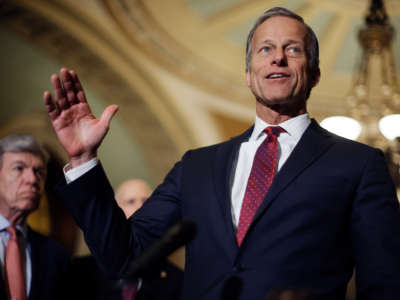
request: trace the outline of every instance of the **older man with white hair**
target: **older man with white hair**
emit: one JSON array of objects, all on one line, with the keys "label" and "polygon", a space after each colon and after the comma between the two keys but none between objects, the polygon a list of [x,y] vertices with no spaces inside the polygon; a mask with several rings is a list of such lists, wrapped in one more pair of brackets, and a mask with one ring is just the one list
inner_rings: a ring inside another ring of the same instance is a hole
[{"label": "older man with white hair", "polygon": [[46,154],[32,135],[15,134],[7,136],[0,140],[0,267],[1,271],[0,288],[0,299],[36,300],[48,300],[60,298],[61,292],[62,277],[68,265],[69,255],[61,245],[31,229],[26,223],[27,216],[38,208],[40,199],[44,192],[44,186],[46,178],[46,166],[47,158]]}]

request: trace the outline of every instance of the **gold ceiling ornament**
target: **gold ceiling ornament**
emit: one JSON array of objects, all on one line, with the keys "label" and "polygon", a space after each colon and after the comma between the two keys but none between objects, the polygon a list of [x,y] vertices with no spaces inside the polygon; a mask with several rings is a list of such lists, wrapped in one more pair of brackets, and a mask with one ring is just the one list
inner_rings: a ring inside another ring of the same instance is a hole
[{"label": "gold ceiling ornament", "polygon": [[369,12],[365,19],[365,25],[359,30],[358,37],[362,50],[362,54],[355,75],[353,86],[348,99],[348,103],[350,108],[349,115],[361,123],[362,129],[359,140],[368,144],[381,148],[386,149],[388,145],[388,140],[393,140],[396,136],[400,136],[400,123],[397,124],[396,128],[389,128],[393,133],[387,133],[387,128],[382,129],[382,118],[400,113],[400,94],[398,85],[394,55],[392,51],[392,43],[395,33],[393,26],[389,23],[389,18],[385,10],[383,0],[372,0]]},{"label": "gold ceiling ornament", "polygon": [[[358,32],[358,38],[362,51],[354,76],[354,80],[347,101],[349,107],[347,119],[349,126],[343,122],[325,127],[330,130],[343,136],[337,129],[341,125],[346,134],[354,130],[355,134],[352,138],[383,150],[386,152],[391,170],[396,183],[400,186],[400,114],[400,92],[397,78],[394,54],[392,50],[392,44],[395,35],[395,31],[386,12],[383,0],[371,0],[371,4],[363,25]],[[333,120],[341,120],[334,116],[321,122],[323,126]],[[353,121],[353,126],[349,120]]]}]

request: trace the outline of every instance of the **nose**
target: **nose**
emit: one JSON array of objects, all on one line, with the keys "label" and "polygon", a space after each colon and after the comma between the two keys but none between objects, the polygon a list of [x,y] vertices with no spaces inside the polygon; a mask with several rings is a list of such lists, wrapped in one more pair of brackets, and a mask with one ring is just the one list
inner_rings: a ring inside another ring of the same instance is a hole
[{"label": "nose", "polygon": [[272,64],[274,65],[281,66],[285,66],[287,64],[286,59],[285,53],[283,49],[278,48],[274,51],[274,55],[272,60]]},{"label": "nose", "polygon": [[36,173],[35,174],[35,170],[31,168],[27,168],[25,171],[24,177],[27,183],[34,184],[32,185],[37,185],[39,183],[39,179]]}]

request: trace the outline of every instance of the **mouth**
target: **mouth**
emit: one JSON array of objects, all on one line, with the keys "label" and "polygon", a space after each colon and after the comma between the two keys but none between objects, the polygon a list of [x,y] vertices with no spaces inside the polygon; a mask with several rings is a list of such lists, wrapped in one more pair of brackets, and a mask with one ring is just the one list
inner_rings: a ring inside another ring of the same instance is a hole
[{"label": "mouth", "polygon": [[25,191],[21,194],[24,196],[29,197],[36,197],[40,196],[40,193],[37,191],[29,190],[31,191]]},{"label": "mouth", "polygon": [[286,73],[275,72],[273,73],[268,74],[265,78],[268,79],[280,79],[289,78],[290,76],[290,75]]}]

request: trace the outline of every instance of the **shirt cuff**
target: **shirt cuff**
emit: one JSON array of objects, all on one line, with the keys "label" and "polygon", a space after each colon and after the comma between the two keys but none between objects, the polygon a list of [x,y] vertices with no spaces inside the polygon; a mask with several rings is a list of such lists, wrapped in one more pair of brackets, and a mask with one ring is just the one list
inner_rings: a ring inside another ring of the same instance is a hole
[{"label": "shirt cuff", "polygon": [[87,162],[72,169],[69,163],[64,166],[63,170],[64,174],[67,184],[71,183],[72,182],[80,177],[96,166],[98,162],[97,158],[93,158]]}]

